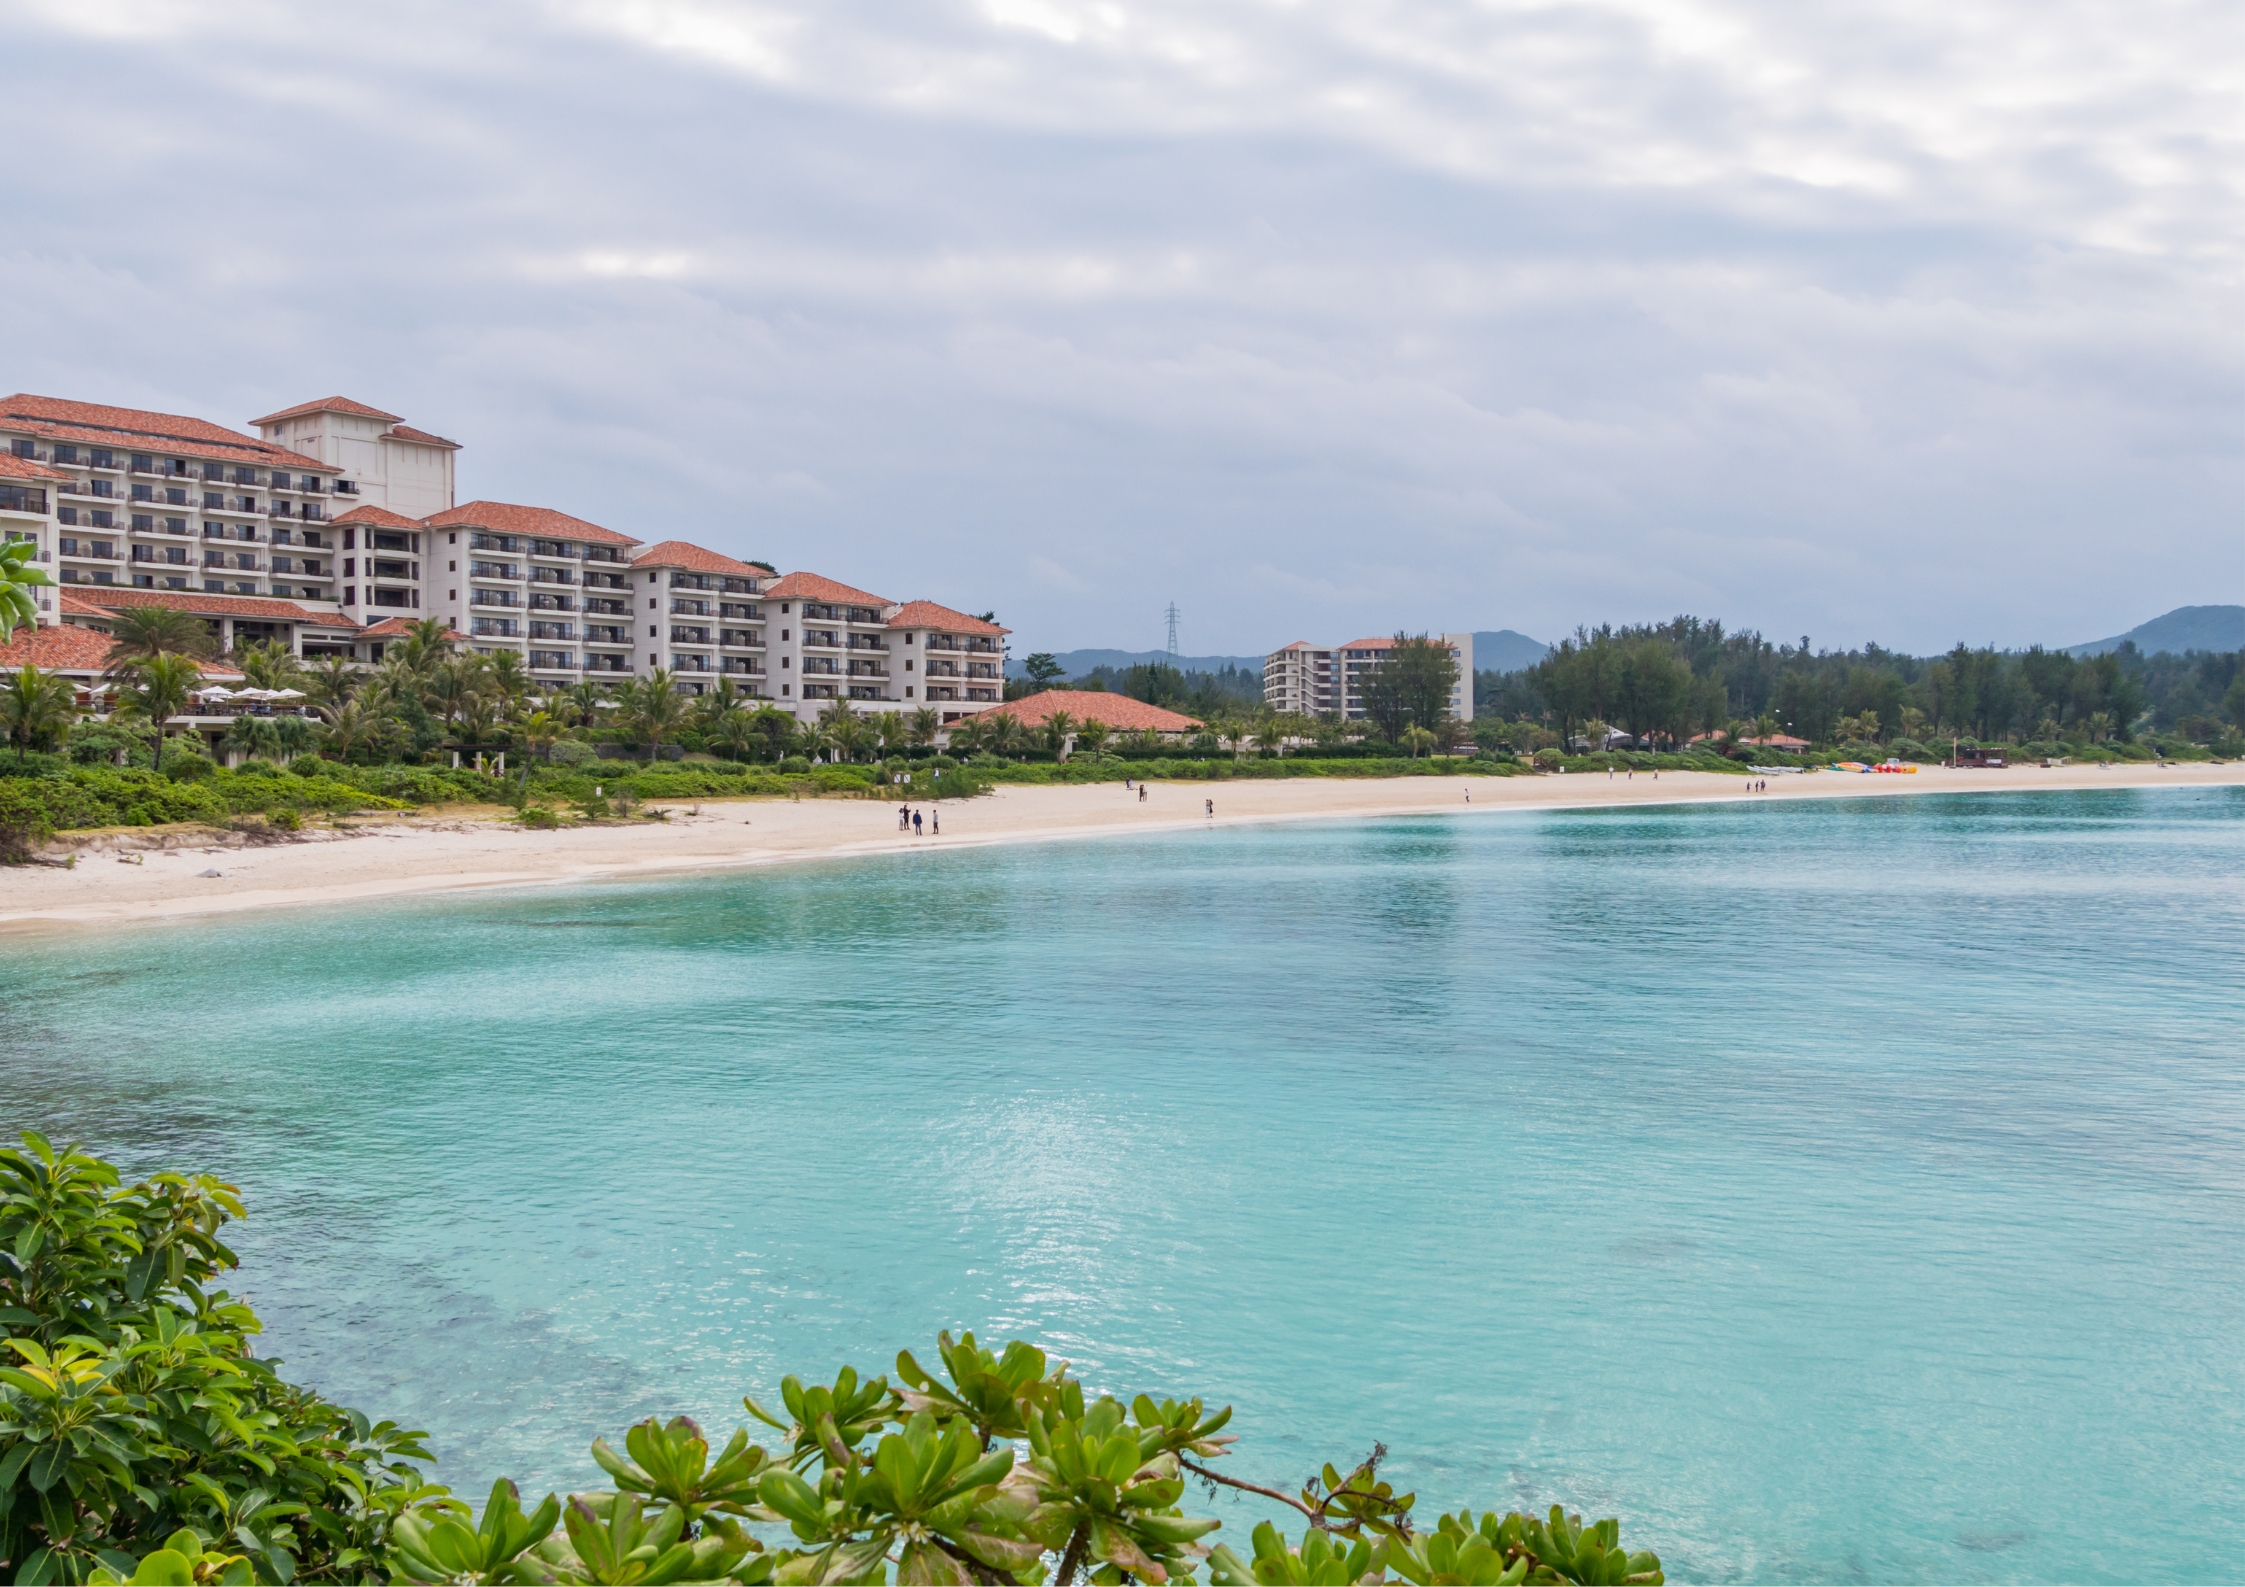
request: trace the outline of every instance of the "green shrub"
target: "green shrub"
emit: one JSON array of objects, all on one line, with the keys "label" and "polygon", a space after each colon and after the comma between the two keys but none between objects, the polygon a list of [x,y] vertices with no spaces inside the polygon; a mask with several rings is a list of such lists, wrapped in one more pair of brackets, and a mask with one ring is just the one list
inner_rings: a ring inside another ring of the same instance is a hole
[{"label": "green shrub", "polygon": [[798,755],[791,755],[783,758],[779,764],[779,769],[783,774],[800,775],[810,771],[811,764],[808,758]]},{"label": "green shrub", "polygon": [[560,826],[560,814],[552,807],[540,804],[526,804],[517,812],[516,817],[525,827],[542,830],[551,830]]},{"label": "green shrub", "polygon": [[0,779],[0,864],[22,864],[52,834],[53,824],[46,803],[32,791],[27,779]]}]

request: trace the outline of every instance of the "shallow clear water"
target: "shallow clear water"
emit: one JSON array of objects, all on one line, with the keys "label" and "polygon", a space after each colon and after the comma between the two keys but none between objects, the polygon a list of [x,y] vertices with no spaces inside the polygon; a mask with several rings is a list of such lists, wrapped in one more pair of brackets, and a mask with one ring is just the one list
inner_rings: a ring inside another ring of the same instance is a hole
[{"label": "shallow clear water", "polygon": [[294,1374],[353,1404],[428,1428],[455,1484],[595,1485],[584,1445],[644,1414],[682,1410],[727,1428],[786,1371],[880,1368],[945,1325],[1038,1339],[1104,1386],[1235,1400],[1239,1474],[1287,1483],[1384,1440],[1426,1506],[1550,1504],[1615,1515],[1682,1580],[2234,1580],[2245,1545],[2245,1063],[2238,1037],[2245,917],[2245,793],[2219,790],[1876,800],[1304,825],[927,855],[710,878],[237,918],[8,947],[0,965],[0,1119],[80,1139],[133,1165],[220,1169],[249,1196],[240,1280]]}]

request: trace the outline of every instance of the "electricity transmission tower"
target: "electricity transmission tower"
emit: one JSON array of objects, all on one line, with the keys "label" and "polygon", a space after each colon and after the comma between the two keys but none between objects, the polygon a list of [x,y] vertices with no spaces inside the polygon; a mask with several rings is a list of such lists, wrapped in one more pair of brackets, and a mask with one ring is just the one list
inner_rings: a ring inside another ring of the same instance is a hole
[{"label": "electricity transmission tower", "polygon": [[1166,610],[1167,634],[1166,654],[1169,667],[1176,668],[1179,661],[1179,636],[1178,629],[1180,613],[1173,601]]}]

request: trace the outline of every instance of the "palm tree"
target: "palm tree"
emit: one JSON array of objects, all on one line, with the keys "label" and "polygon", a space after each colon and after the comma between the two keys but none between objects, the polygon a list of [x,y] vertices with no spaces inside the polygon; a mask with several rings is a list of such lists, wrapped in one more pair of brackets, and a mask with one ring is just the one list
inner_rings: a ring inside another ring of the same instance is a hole
[{"label": "palm tree", "polygon": [[687,704],[675,687],[675,676],[669,669],[657,668],[643,680],[627,687],[620,714],[625,719],[623,723],[647,749],[650,761],[656,758],[664,738],[675,733],[686,716]]},{"label": "palm tree", "polygon": [[551,712],[539,711],[528,716],[519,726],[521,737],[534,756],[541,759],[549,758],[552,747],[561,735],[562,725]]},{"label": "palm tree", "polygon": [[425,705],[439,716],[449,732],[487,688],[488,659],[480,656],[463,653],[432,664],[425,677],[420,678],[417,692]]},{"label": "palm tree", "polygon": [[1078,747],[1096,757],[1102,753],[1111,736],[1112,730],[1107,724],[1096,719],[1086,719],[1077,730],[1076,737]]},{"label": "palm tree", "polygon": [[602,710],[601,701],[606,698],[600,688],[589,680],[581,680],[561,691],[555,698],[552,707],[565,722],[573,726],[588,727],[596,724]]},{"label": "palm tree", "polygon": [[125,609],[115,614],[112,623],[112,647],[107,657],[108,677],[127,677],[137,663],[163,655],[184,656],[199,660],[211,658],[215,651],[214,637],[207,622],[183,610],[160,605]]},{"label": "palm tree", "polygon": [[20,763],[35,744],[43,746],[61,742],[76,714],[74,685],[60,675],[44,674],[27,662],[15,675],[0,676],[0,724],[5,726],[8,738],[17,745]]},{"label": "palm tree", "polygon": [[270,719],[274,732],[278,752],[285,762],[312,751],[317,747],[318,733],[312,721],[298,714],[285,714]]},{"label": "palm tree", "polygon": [[1029,743],[1031,735],[1025,724],[1018,717],[1006,712],[990,718],[985,727],[983,742],[985,749],[1000,755],[1018,755]]},{"label": "palm tree", "polygon": [[293,654],[284,641],[275,640],[237,644],[230,658],[253,686],[272,690],[292,687],[305,680],[300,658]]},{"label": "palm tree", "polygon": [[345,658],[331,655],[322,659],[304,673],[304,689],[313,703],[331,722],[338,710],[353,699],[365,681],[361,673]]},{"label": "palm tree", "polygon": [[1065,761],[1078,725],[1077,719],[1064,710],[1055,710],[1045,720],[1041,731],[1045,746],[1060,761]]},{"label": "palm tree", "polygon": [[949,749],[960,757],[970,756],[982,749],[987,739],[987,724],[978,716],[969,715],[950,727],[948,741]]},{"label": "palm tree", "polygon": [[363,700],[355,700],[335,708],[325,742],[328,749],[339,759],[347,758],[354,749],[385,743],[396,731],[395,723],[381,709]]},{"label": "palm tree", "polygon": [[272,718],[245,715],[237,715],[229,725],[220,746],[229,753],[249,758],[275,759],[279,752],[279,736]]},{"label": "palm tree", "polygon": [[744,715],[748,700],[729,676],[721,678],[693,702],[693,713],[704,734],[715,734],[728,716]]},{"label": "palm tree", "polygon": [[1412,758],[1417,758],[1424,750],[1433,746],[1437,741],[1437,735],[1432,731],[1414,723],[1406,727],[1399,736],[1400,741],[1411,751]]},{"label": "palm tree", "polygon": [[134,683],[121,691],[119,709],[130,715],[144,716],[155,726],[157,737],[155,764],[160,772],[167,723],[185,710],[188,697],[202,679],[198,663],[186,655],[165,653],[138,661],[133,668]]},{"label": "palm tree", "polygon": [[925,748],[932,747],[941,731],[940,715],[934,707],[921,707],[910,714],[907,729],[910,742],[917,747]]},{"label": "palm tree", "polygon": [[524,701],[537,684],[528,671],[522,653],[500,648],[487,658],[485,690],[502,716],[510,720],[518,714]]},{"label": "palm tree", "polygon": [[739,708],[722,713],[708,731],[710,740],[722,747],[731,759],[738,761],[753,754],[760,741],[755,714]]},{"label": "palm tree", "polygon": [[385,659],[394,656],[402,659],[407,668],[416,673],[426,673],[451,653],[452,649],[448,636],[452,631],[444,618],[431,617],[413,621],[409,626],[405,637],[385,651]]},{"label": "palm tree", "polygon": [[458,718],[458,736],[464,736],[469,744],[481,746],[493,738],[500,723],[502,702],[497,693],[480,691],[469,695],[461,705]]},{"label": "palm tree", "polygon": [[1160,755],[1164,747],[1160,734],[1152,728],[1140,728],[1130,735],[1128,753],[1137,758],[1154,758]]}]

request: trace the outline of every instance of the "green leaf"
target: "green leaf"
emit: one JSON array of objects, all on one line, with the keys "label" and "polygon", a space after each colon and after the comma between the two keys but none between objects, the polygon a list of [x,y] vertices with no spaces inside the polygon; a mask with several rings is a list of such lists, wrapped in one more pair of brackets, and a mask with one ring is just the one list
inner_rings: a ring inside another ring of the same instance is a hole
[{"label": "green leaf", "polygon": [[141,1560],[130,1579],[132,1584],[145,1584],[149,1587],[191,1587],[194,1582],[194,1564],[185,1556],[169,1548],[155,1551]]},{"label": "green leaf", "polygon": [[59,1480],[69,1459],[70,1450],[64,1443],[57,1441],[44,1446],[29,1464],[28,1479],[35,1490],[43,1494]]}]

